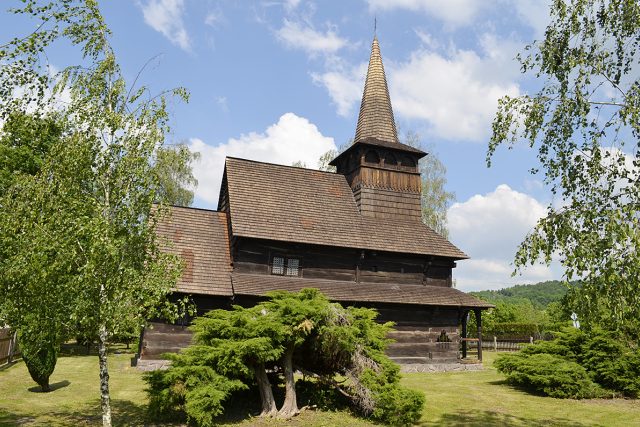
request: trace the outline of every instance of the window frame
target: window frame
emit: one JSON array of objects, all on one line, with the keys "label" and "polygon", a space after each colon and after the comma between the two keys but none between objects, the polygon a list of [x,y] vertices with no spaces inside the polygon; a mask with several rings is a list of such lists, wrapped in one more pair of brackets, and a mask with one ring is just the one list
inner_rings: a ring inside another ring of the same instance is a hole
[{"label": "window frame", "polygon": [[[288,255],[279,253],[275,253],[270,255],[269,268],[269,275],[279,276],[286,277],[302,277],[302,265],[303,267],[302,257],[298,256]],[[296,275],[286,274],[289,267],[289,260],[294,260],[298,262]],[[274,273],[275,258],[283,258],[282,273]]]}]

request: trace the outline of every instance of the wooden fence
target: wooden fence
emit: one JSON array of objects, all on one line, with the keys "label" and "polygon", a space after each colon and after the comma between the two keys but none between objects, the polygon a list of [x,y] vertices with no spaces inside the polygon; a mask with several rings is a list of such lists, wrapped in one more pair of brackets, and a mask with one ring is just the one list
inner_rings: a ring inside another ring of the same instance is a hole
[{"label": "wooden fence", "polygon": [[2,328],[0,331],[0,366],[11,362],[20,356],[20,351],[16,339],[16,334],[11,331],[7,328]]},{"label": "wooden fence", "polygon": [[501,340],[494,337],[491,339],[484,339],[482,345],[483,350],[506,351],[519,351],[526,345],[534,342],[533,336],[528,339],[519,339]]}]

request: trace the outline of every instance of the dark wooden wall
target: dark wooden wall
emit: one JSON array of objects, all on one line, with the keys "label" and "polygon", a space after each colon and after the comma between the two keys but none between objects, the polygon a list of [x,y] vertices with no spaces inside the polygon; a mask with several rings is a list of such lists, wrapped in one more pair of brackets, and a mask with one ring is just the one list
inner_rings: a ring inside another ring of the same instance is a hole
[{"label": "dark wooden wall", "polygon": [[234,241],[232,256],[234,271],[255,274],[270,274],[270,263],[274,255],[292,256],[301,259],[301,276],[307,278],[365,282],[373,283],[416,284],[451,287],[451,271],[455,263],[447,259],[428,256],[410,255],[385,252],[363,251],[353,249],[300,244],[254,239],[239,238]]},{"label": "dark wooden wall", "polygon": [[[402,364],[452,363],[457,361],[460,338],[460,331],[459,327],[461,316],[459,309],[446,307],[388,304],[364,304],[357,302],[343,302],[342,306],[356,306],[374,308],[379,312],[378,322],[392,321],[395,326],[388,336],[395,341],[388,346],[387,353],[395,362]],[[143,333],[140,350],[141,359],[155,359],[166,353],[177,352],[191,343],[192,334],[187,327],[192,319],[183,319],[171,325],[156,319]],[[261,301],[260,297],[239,296],[234,299],[197,295],[191,297],[198,307],[198,315],[203,315],[207,310],[220,308],[229,309],[232,303],[247,307],[253,306]],[[449,342],[438,342],[443,332],[447,335]],[[185,297],[181,294],[174,294],[173,299]]]}]

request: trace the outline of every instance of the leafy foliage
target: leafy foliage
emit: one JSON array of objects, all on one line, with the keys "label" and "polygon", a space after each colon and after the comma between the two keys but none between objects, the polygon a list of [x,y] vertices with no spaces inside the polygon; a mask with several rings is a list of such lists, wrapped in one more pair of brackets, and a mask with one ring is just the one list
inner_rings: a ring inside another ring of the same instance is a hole
[{"label": "leafy foliage", "polygon": [[[632,397],[640,396],[640,356],[637,349],[622,341],[613,333],[597,328],[590,332],[586,332],[573,328],[567,328],[555,334],[556,338],[551,341],[542,341],[524,348],[519,354],[505,355],[496,360],[495,365],[501,373],[506,374],[509,382],[522,386],[556,397],[582,398],[611,396],[616,392]],[[576,372],[570,373],[571,368]]]},{"label": "leafy foliage", "polygon": [[48,330],[53,326],[45,322],[41,322],[33,316],[28,316],[30,322],[23,324],[19,331],[18,337],[20,344],[22,357],[26,365],[32,379],[46,392],[50,391],[49,383],[49,379],[54,370],[60,349],[59,342],[59,337],[56,336],[56,331]]},{"label": "leafy foliage", "polygon": [[497,359],[494,364],[498,370],[506,375],[509,382],[515,385],[522,386],[549,396],[559,398],[590,398],[602,396],[602,390],[592,381],[584,368],[575,362],[554,355],[542,353],[532,355],[518,354],[510,354],[504,355]]},{"label": "leafy foliage", "polygon": [[166,420],[180,420],[185,414],[188,420],[200,426],[213,426],[215,418],[224,412],[224,403],[235,392],[248,388],[242,381],[230,379],[217,373],[210,366],[181,363],[184,359],[174,358],[174,366],[167,370],[159,370],[148,373],[145,378],[149,386],[147,390],[149,397],[149,414],[155,418]]},{"label": "leafy foliage", "polygon": [[[344,307],[331,303],[315,289],[304,289],[296,294],[280,291],[271,293],[268,300],[251,308],[236,306],[231,310],[214,310],[195,320],[193,327],[195,343],[180,354],[171,356],[173,363],[169,370],[152,372],[146,376],[153,414],[159,415],[183,412],[196,424],[206,425],[223,412],[217,406],[231,401],[236,392],[256,387],[260,393],[263,417],[276,415],[271,381],[284,382],[285,388],[284,402],[277,415],[290,418],[297,409],[297,394],[302,386],[302,398],[309,404],[338,407],[348,404],[363,414],[392,425],[405,425],[420,419],[424,402],[423,395],[399,386],[399,369],[384,353],[388,341],[385,336],[391,325],[375,323],[377,313],[371,309]],[[207,394],[208,384],[200,380],[204,374],[221,384],[225,393],[214,396]],[[214,402],[211,410],[189,401],[205,394]],[[307,379],[301,384],[292,376],[294,369],[301,370]],[[210,411],[212,418],[205,418],[201,412]],[[336,374],[347,380],[343,382],[336,381]],[[266,372],[282,374],[282,379]]]},{"label": "leafy foliage", "polygon": [[200,153],[191,152],[185,144],[176,144],[178,145],[162,146],[157,148],[152,171],[156,176],[156,180],[158,187],[156,191],[156,196],[159,201],[172,205],[181,206],[189,206],[193,203],[194,194],[193,189],[198,183],[192,172],[192,163],[200,158]]},{"label": "leafy foliage", "polygon": [[[16,312],[24,310],[37,312],[40,319],[51,318],[57,329],[45,328],[59,338],[73,327],[83,335],[98,338],[103,425],[111,424],[106,347],[107,340],[143,324],[145,319],[163,309],[166,316],[174,315],[177,308],[164,300],[176,282],[181,266],[178,258],[162,252],[155,231],[156,221],[165,212],[163,205],[168,197],[160,192],[168,181],[159,173],[158,164],[162,164],[164,139],[169,130],[166,107],[168,94],[187,99],[186,90],[178,89],[149,98],[147,88],[130,87],[126,84],[109,41],[110,34],[95,0],[72,0],[44,1],[26,0],[16,12],[32,17],[38,24],[35,31],[0,46],[0,119],[15,118],[17,131],[10,134],[13,154],[20,153],[15,142],[30,134],[29,122],[44,124],[43,146],[49,150],[45,156],[31,146],[36,174],[20,174],[0,202],[0,250],[4,256],[0,262],[3,297],[0,316],[18,329],[26,324]],[[52,76],[45,53],[57,41],[69,42],[80,50],[79,66],[69,66]],[[177,151],[170,162],[179,176],[184,176],[186,153]],[[47,127],[47,112],[55,111],[61,127]],[[70,101],[60,106],[56,99],[63,91],[68,93]],[[31,111],[33,118],[24,118]]]},{"label": "leafy foliage", "polygon": [[446,190],[446,167],[436,155],[434,147],[430,146],[423,148],[420,135],[409,130],[404,136],[402,142],[408,145],[428,151],[428,155],[420,159],[419,166],[422,181],[421,196],[422,221],[434,230],[446,238],[448,237],[447,220],[447,211],[451,204],[455,199],[455,194]]},{"label": "leafy foliage", "polygon": [[541,310],[547,308],[550,303],[556,302],[560,302],[567,292],[567,286],[559,281],[547,281],[534,284],[518,285],[498,290],[488,290],[472,292],[471,294],[491,303],[497,303],[501,302],[510,303],[520,303],[526,300],[530,301],[534,308]]},{"label": "leafy foliage", "polygon": [[550,20],[543,40],[526,47],[526,56],[520,58],[523,72],[532,74],[542,80],[542,87],[536,94],[501,98],[494,122],[487,160],[490,166],[492,156],[500,145],[512,145],[522,138],[537,149],[539,166],[531,172],[543,171],[545,182],[560,199],[549,205],[547,215],[525,239],[515,258],[516,267],[521,268],[539,261],[548,262],[557,255],[565,269],[567,281],[578,277],[582,282],[574,304],[585,328],[594,324],[611,325],[639,341],[640,297],[637,279],[640,275],[640,218],[637,213],[640,202],[640,151],[637,146],[640,134],[640,83],[638,79],[640,6],[636,0],[556,0],[551,3]]}]

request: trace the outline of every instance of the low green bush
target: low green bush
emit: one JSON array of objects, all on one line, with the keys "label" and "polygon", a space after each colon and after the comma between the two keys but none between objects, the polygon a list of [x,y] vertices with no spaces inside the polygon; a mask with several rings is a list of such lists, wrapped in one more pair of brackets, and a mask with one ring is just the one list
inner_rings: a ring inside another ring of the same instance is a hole
[{"label": "low green bush", "polygon": [[[209,366],[196,365],[174,366],[167,370],[157,370],[145,374],[145,380],[148,384],[147,393],[149,397],[148,411],[152,419],[161,420],[182,420],[185,416],[189,422],[205,427],[215,425],[215,419],[224,412],[224,404],[228,401],[232,394],[248,388],[242,381],[230,379],[217,373]],[[178,357],[173,360],[178,362]]]},{"label": "low green bush", "polygon": [[540,353],[536,354],[508,354],[499,357],[494,363],[499,372],[505,374],[509,383],[518,386],[556,398],[573,398],[577,399],[601,397],[606,394],[599,385],[593,382],[586,370],[580,365],[573,361],[568,360],[556,355]]},{"label": "low green bush", "polygon": [[376,402],[375,408],[372,414],[373,418],[386,424],[396,426],[408,426],[414,424],[421,418],[425,399],[424,394],[418,391],[406,388],[396,384],[387,384],[374,390],[374,398]]},{"label": "low green bush", "polygon": [[581,357],[582,365],[586,367],[596,382],[609,389],[623,394],[629,397],[640,397],[640,351],[630,348],[603,330],[596,330],[583,346],[583,351]]}]

